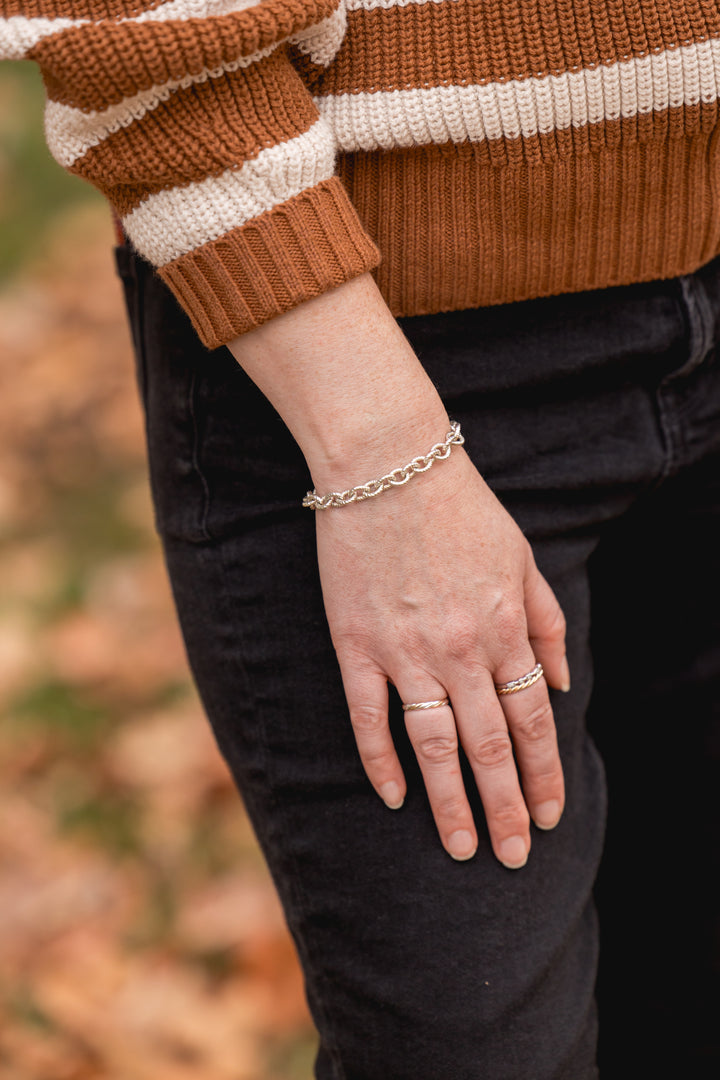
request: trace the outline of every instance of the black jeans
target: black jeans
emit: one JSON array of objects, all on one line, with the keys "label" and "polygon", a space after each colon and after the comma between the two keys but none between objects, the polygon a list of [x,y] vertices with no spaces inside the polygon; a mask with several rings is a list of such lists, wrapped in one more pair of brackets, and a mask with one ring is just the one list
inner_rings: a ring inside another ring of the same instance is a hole
[{"label": "black jeans", "polygon": [[600,911],[600,1063],[603,1077],[720,1076],[717,901],[720,668],[720,363],[720,260],[685,278],[485,309],[402,318],[400,324],[465,435],[467,452],[533,544],[535,557],[567,615],[572,692],[552,695],[567,786],[567,809],[557,829],[537,832],[526,868],[509,872],[492,857],[471,773],[465,777],[480,835],[477,856],[454,863],[440,845],[397,697],[391,687],[390,724],[409,785],[404,808],[393,813],[375,796],[359,762],[322,602],[315,555],[314,514],[299,505],[311,482],[303,457],[282,421],[225,349],[207,353],[164,285],[128,249],[119,249],[146,413],[152,489],[157,518],[192,670],[220,747],[237,782],[277,886],[304,970],[308,997],[321,1039],[315,1074],[325,1080],[586,1080],[598,1075],[595,989]]}]

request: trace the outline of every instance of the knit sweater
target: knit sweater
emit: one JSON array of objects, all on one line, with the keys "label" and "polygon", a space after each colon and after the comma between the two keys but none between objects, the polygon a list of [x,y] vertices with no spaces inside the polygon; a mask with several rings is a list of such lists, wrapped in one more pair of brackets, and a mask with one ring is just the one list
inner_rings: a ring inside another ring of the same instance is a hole
[{"label": "knit sweater", "polygon": [[50,151],[64,167],[90,181],[109,197],[135,250],[156,266],[208,346],[216,346],[368,270],[395,316],[445,311],[665,277],[692,271],[720,251],[720,164],[717,133],[720,78],[720,0],[0,0],[0,58],[30,58],[41,66],[47,91],[46,130]]}]

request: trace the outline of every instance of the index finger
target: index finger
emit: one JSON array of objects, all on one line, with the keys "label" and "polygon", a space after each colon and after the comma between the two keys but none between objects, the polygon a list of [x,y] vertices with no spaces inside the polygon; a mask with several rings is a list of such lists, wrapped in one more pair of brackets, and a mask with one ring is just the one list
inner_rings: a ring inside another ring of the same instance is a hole
[{"label": "index finger", "polygon": [[405,779],[392,738],[388,721],[388,700],[387,677],[379,671],[369,666],[357,665],[339,657],[342,679],[358,751],[367,776],[377,793],[390,809],[399,809],[404,800],[406,789]]}]

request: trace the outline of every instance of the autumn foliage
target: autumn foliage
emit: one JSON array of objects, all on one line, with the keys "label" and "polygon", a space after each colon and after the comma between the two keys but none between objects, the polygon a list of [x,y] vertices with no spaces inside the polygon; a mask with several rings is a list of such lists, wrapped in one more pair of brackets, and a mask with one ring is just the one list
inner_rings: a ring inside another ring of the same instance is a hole
[{"label": "autumn foliage", "polygon": [[305,1080],[311,1075],[315,1044],[293,948],[250,827],[190,683],[149,502],[140,413],[119,284],[113,272],[111,224],[103,207],[93,203],[69,208],[53,222],[42,253],[0,290],[0,970],[0,1076],[13,1080]]}]

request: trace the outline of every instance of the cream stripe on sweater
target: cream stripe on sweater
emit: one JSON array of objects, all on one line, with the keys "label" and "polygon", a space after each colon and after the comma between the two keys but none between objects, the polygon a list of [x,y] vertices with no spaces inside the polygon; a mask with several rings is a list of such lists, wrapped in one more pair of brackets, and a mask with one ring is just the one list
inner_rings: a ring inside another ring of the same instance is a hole
[{"label": "cream stripe on sweater", "polygon": [[220,175],[148,196],[136,209],[122,219],[125,232],[139,253],[158,266],[168,263],[204,244],[218,239],[235,227],[246,223],[332,176],[334,171],[334,150],[325,125],[319,120],[309,131],[287,142],[263,151],[238,169],[228,170]]},{"label": "cream stripe on sweater", "polygon": [[339,148],[347,152],[417,146],[422,144],[527,137],[604,121],[635,117],[639,114],[717,101],[720,85],[720,38],[605,66],[556,75],[475,86],[419,88],[386,92],[329,95],[315,99],[321,114],[332,128]]},{"label": "cream stripe on sweater", "polygon": [[[716,101],[720,84],[720,38],[584,71],[484,85],[320,96],[313,98],[323,118],[331,125],[337,146],[344,151],[388,149],[438,142],[527,137],[575,126],[633,116],[646,112]],[[46,114],[49,147],[57,160],[66,168],[106,137],[156,107],[176,89],[222,75],[261,60],[268,50],[215,69],[153,87],[100,113],[89,113],[49,101]]]},{"label": "cream stripe on sweater", "polygon": [[[91,19],[51,19],[14,16],[0,22],[0,47],[3,59],[22,59],[42,40],[66,30],[91,25]],[[205,18],[209,15],[217,16],[246,9],[258,5],[263,0],[168,0],[168,2],[138,15],[130,15],[125,18],[111,21],[119,23],[140,23],[150,21],[186,20],[190,18]]]}]

